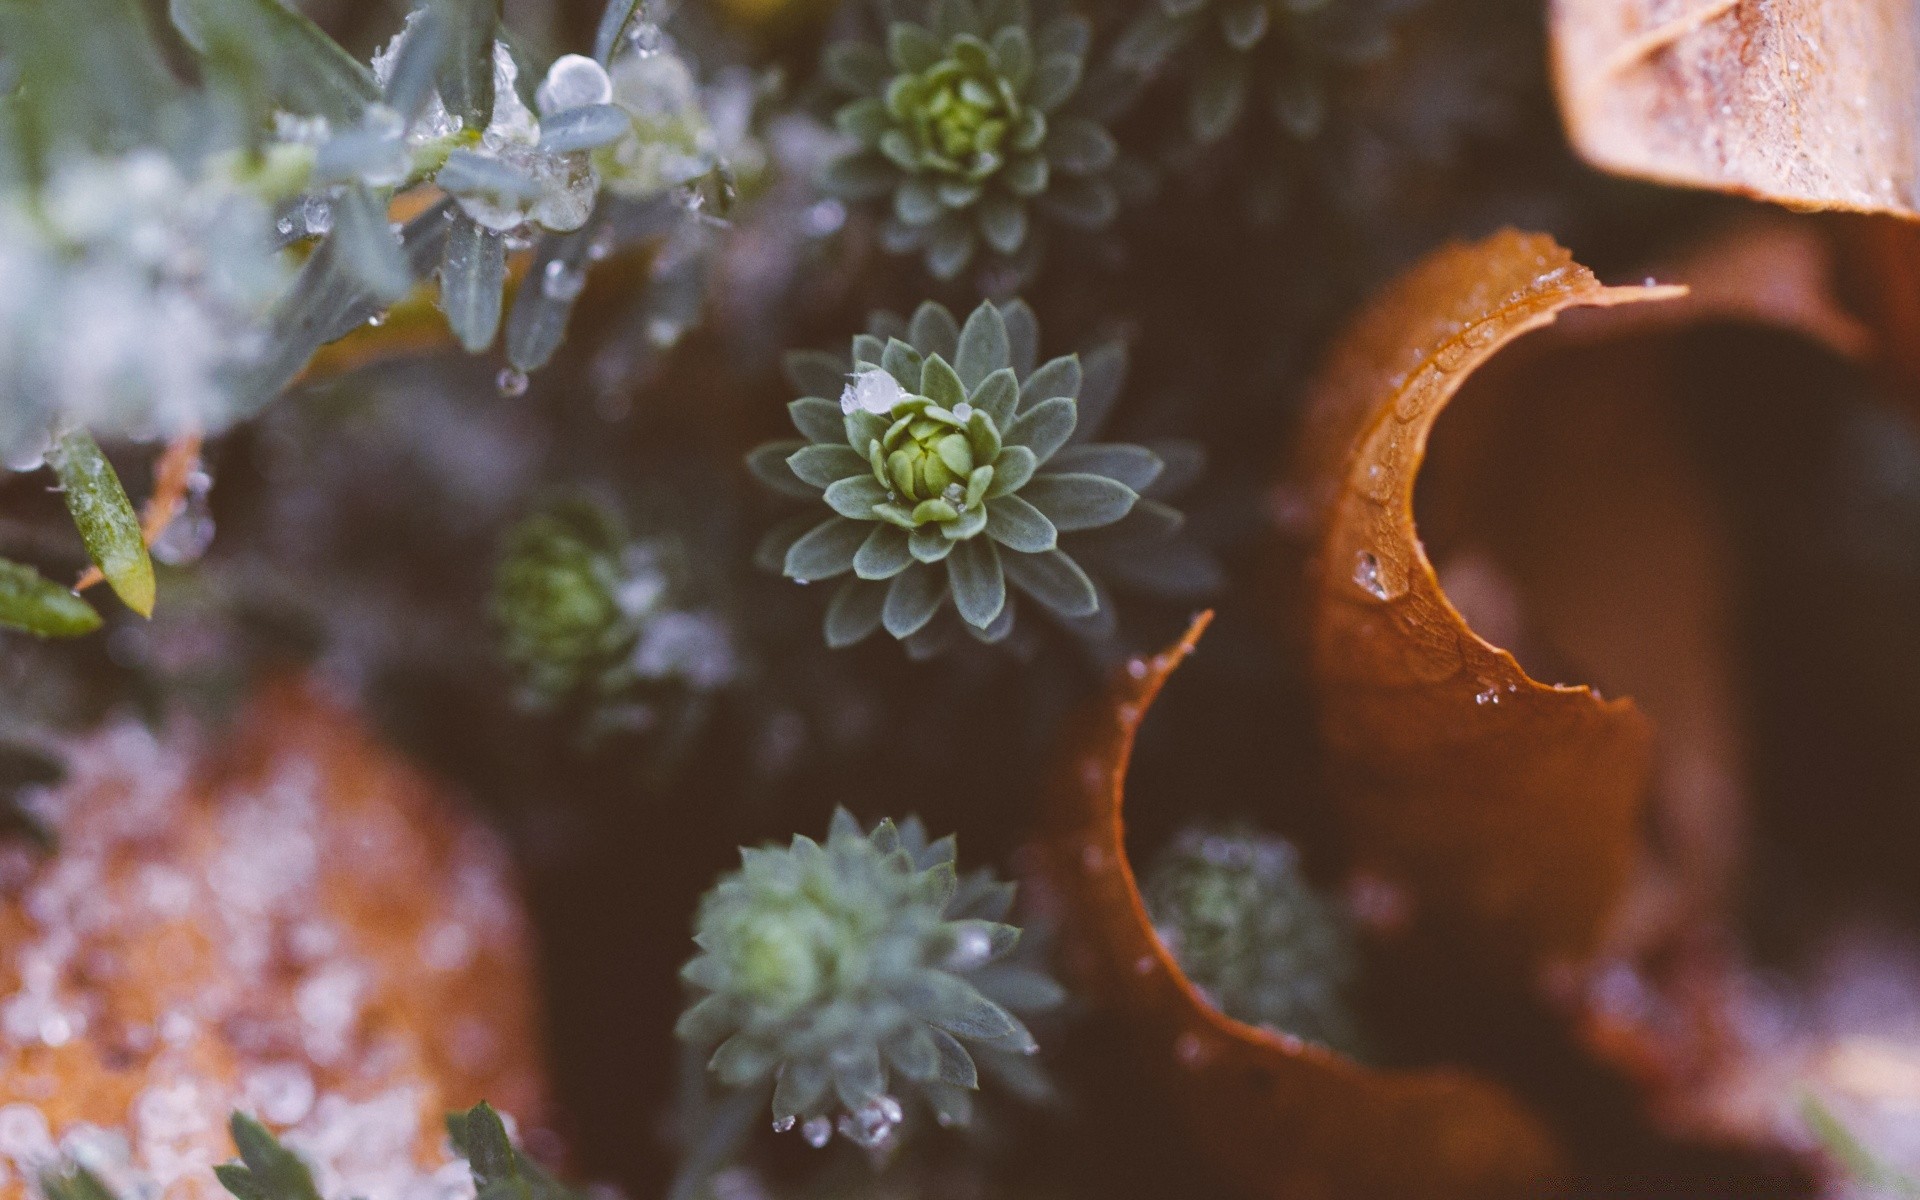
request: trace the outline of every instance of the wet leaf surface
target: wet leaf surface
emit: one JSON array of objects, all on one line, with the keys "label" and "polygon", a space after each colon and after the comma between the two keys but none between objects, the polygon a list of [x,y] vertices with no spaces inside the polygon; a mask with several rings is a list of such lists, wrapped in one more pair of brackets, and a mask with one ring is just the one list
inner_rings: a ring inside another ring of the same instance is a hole
[{"label": "wet leaf surface", "polygon": [[1560,1177],[1560,1155],[1549,1135],[1500,1087],[1461,1071],[1378,1071],[1316,1046],[1227,1018],[1198,994],[1154,932],[1126,855],[1123,810],[1126,770],[1140,723],[1171,672],[1193,649],[1211,615],[1201,615],[1179,643],[1151,659],[1135,660],[1117,675],[1108,696],[1066,740],[1081,750],[1065,767],[1051,794],[1042,874],[1065,908],[1069,965],[1130,1029],[1130,1045],[1162,1070],[1173,1106],[1185,1116],[1193,1138],[1219,1174],[1251,1195],[1280,1197],[1514,1197],[1547,1195]]},{"label": "wet leaf surface", "polygon": [[1904,0],[1555,0],[1550,14],[1554,64],[1563,115],[1576,150],[1602,169],[1664,182],[1738,193],[1797,207],[1920,216],[1920,177],[1915,171],[1914,140],[1920,124],[1920,10]]},{"label": "wet leaf surface", "polygon": [[1476,245],[1443,248],[1382,294],[1339,346],[1311,401],[1301,476],[1319,533],[1310,593],[1312,653],[1329,767],[1355,836],[1356,866],[1398,888],[1411,885],[1412,919],[1510,967],[1582,958],[1592,952],[1630,871],[1650,755],[1650,726],[1630,702],[1530,679],[1508,652],[1481,640],[1447,599],[1413,525],[1414,483],[1434,422],[1471,372],[1518,336],[1551,323],[1566,309],[1667,298],[1674,289],[1605,287],[1548,238],[1508,232]]}]

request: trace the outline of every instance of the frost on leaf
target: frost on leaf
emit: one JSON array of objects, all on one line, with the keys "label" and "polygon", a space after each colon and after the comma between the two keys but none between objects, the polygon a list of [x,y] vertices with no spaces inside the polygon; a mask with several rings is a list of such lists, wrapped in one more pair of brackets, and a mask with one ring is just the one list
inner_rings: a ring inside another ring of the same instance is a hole
[{"label": "frost on leaf", "polygon": [[1913,145],[1920,132],[1920,74],[1913,51],[1920,42],[1920,11],[1907,0],[1782,0],[1769,4],[1733,0],[1555,0],[1551,14],[1554,62],[1563,113],[1574,146],[1595,165],[1624,174],[1749,195],[1798,208],[1827,208],[1920,217],[1920,180],[1913,171]]}]

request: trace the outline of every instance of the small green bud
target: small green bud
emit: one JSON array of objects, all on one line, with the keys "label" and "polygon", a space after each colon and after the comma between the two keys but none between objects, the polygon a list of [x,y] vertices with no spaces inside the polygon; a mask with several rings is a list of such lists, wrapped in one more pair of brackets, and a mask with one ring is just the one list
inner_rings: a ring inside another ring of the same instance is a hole
[{"label": "small green bud", "polygon": [[555,504],[515,525],[506,536],[490,604],[503,656],[519,680],[523,704],[538,711],[580,701],[603,715],[634,706],[673,687],[684,692],[709,692],[730,684],[737,667],[728,628],[714,612],[686,607],[686,586],[670,538],[633,538],[613,513],[589,501],[573,500]]},{"label": "small green bud", "polygon": [[1193,983],[1227,1016],[1354,1054],[1360,1045],[1348,997],[1358,969],[1354,929],[1340,909],[1320,895],[1305,878],[1297,851],[1281,839],[1241,830],[1190,829],[1180,834],[1155,862],[1142,892],[1157,932]]}]

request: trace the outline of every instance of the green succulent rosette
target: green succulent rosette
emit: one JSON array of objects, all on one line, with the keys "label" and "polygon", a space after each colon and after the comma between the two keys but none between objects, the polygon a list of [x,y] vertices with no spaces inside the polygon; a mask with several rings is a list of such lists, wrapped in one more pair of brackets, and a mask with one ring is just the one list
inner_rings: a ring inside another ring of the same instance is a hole
[{"label": "green succulent rosette", "polygon": [[788,845],[742,850],[742,867],[724,876],[702,900],[696,921],[697,954],[682,971],[683,979],[705,994],[683,1014],[675,1033],[691,1046],[713,1049],[708,1069],[729,1089],[770,1088],[775,1129],[799,1128],[808,1142],[822,1146],[835,1131],[870,1149],[889,1142],[904,1116],[903,1101],[923,1100],[943,1125],[967,1124],[983,1071],[1021,1089],[1037,1044],[1016,1012],[1038,1012],[1058,1005],[1064,994],[1047,975],[1009,959],[1021,932],[1006,922],[1015,889],[984,871],[958,875],[952,837],[929,842],[920,821],[881,822],[869,832],[843,810],[836,812],[825,844],[797,834]]},{"label": "green succulent rosette", "polygon": [[1225,138],[1253,105],[1262,105],[1282,129],[1301,141],[1315,137],[1327,123],[1335,83],[1341,74],[1380,60],[1393,50],[1393,21],[1426,0],[1145,0],[1141,11],[1123,34],[1113,54],[1119,66],[1136,74],[1156,75],[1178,58],[1188,64],[1187,123],[1190,135],[1203,145]]},{"label": "green succulent rosette", "polygon": [[829,164],[822,185],[845,200],[891,199],[882,241],[894,253],[920,253],[935,278],[953,279],[984,251],[1002,260],[1032,260],[1034,212],[1070,225],[1096,229],[1112,221],[1118,206],[1115,190],[1104,177],[1118,156],[1114,139],[1097,121],[1065,110],[1083,81],[1090,35],[1085,19],[1062,14],[1037,27],[1023,0],[935,0],[920,19],[901,17],[886,22],[883,43],[853,40],[832,44],[825,53],[825,74],[836,87],[855,97],[838,110],[835,122],[855,147]]},{"label": "green succulent rosette", "polygon": [[806,583],[844,577],[828,607],[824,630],[830,646],[849,646],[882,629],[911,645],[937,650],[945,611],[980,642],[999,642],[1014,628],[1017,593],[1056,618],[1083,628],[1106,627],[1113,604],[1085,563],[1128,571],[1160,561],[1165,582],[1176,586],[1207,576],[1207,565],[1178,554],[1156,561],[1156,551],[1183,523],[1178,511],[1143,494],[1160,483],[1168,465],[1163,453],[1186,460],[1185,450],[1093,441],[1124,375],[1124,353],[1118,345],[1038,363],[1038,324],[1025,302],[982,303],[961,327],[945,307],[926,302],[908,322],[884,315],[853,341],[851,361],[826,354],[792,355],[788,370],[807,395],[788,406],[802,440],[763,444],[748,456],[749,467],[771,488],[828,507],[834,515],[804,514],[773,531],[760,549],[761,563]]},{"label": "green succulent rosette", "polygon": [[1196,828],[1183,831],[1157,858],[1143,885],[1143,898],[1157,933],[1190,979],[1213,1004],[1230,1017],[1354,1054],[1361,1048],[1349,997],[1358,968],[1355,932],[1346,914],[1307,881],[1297,850],[1282,839],[1241,829]]},{"label": "green succulent rosette", "polygon": [[515,678],[519,705],[533,712],[575,711],[588,742],[603,734],[658,725],[669,700],[713,693],[731,684],[738,665],[730,631],[715,611],[687,605],[687,570],[671,537],[634,537],[614,512],[594,501],[572,497],[551,504],[516,523],[505,536],[489,603],[501,655]]}]

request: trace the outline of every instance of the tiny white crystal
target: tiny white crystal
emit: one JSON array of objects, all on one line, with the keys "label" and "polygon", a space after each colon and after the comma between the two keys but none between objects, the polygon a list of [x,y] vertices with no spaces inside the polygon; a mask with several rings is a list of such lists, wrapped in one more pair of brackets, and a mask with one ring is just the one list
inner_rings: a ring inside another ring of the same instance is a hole
[{"label": "tiny white crystal", "polygon": [[844,414],[862,411],[882,415],[889,414],[895,405],[906,398],[907,393],[897,380],[885,370],[869,369],[856,374],[843,390],[841,405]]}]

